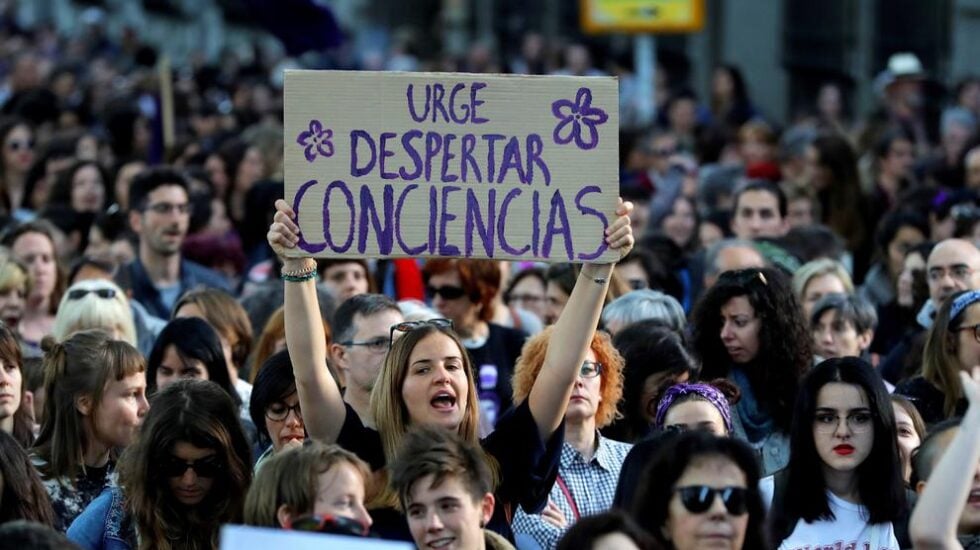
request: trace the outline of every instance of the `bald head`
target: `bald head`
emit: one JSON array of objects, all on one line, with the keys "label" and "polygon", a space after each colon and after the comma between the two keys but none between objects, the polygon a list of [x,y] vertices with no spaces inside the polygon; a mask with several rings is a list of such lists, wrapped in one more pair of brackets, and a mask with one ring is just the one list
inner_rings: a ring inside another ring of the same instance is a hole
[{"label": "bald head", "polygon": [[972,242],[961,239],[947,239],[936,245],[930,254],[927,261],[927,275],[930,297],[937,308],[946,297],[959,291],[980,289],[980,251]]}]

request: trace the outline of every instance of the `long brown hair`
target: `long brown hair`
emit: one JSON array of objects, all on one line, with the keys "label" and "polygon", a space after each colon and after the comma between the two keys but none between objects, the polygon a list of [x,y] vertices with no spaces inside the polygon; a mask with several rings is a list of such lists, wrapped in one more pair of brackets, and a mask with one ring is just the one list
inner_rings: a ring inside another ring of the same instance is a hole
[{"label": "long brown hair", "polygon": [[252,347],[253,331],[247,312],[231,295],[224,291],[216,288],[199,288],[190,291],[181,296],[174,306],[172,318],[176,318],[176,313],[184,306],[190,304],[196,305],[201,311],[204,319],[231,345],[233,365],[236,369],[243,369]]},{"label": "long brown hair", "polygon": [[0,524],[20,519],[40,523],[49,527],[54,527],[55,516],[47,493],[30,459],[24,450],[10,434],[0,431],[0,475],[3,481],[0,496]]},{"label": "long brown hair", "polygon": [[957,403],[963,396],[962,389],[958,376],[959,371],[964,369],[958,358],[958,341],[957,334],[966,312],[972,307],[980,302],[974,302],[966,306],[955,317],[950,318],[952,307],[957,298],[970,291],[965,291],[953,295],[947,298],[936,314],[932,326],[928,332],[923,352],[922,365],[922,377],[941,391],[944,396],[943,415],[948,418],[955,415]]},{"label": "long brown hair", "polygon": [[12,435],[23,448],[29,448],[34,441],[33,424],[30,413],[24,403],[24,394],[26,390],[26,381],[24,375],[22,355],[19,343],[15,335],[6,325],[0,324],[0,361],[5,365],[14,365],[21,373],[21,383],[19,399],[19,405],[13,416],[13,426]]},{"label": "long brown hair", "polygon": [[[140,548],[167,550],[177,547],[193,549],[217,547],[219,527],[225,523],[240,523],[247,491],[252,477],[250,448],[230,396],[215,383],[199,380],[181,380],[169,385],[154,396],[138,440],[124,452],[118,464],[119,482],[124,492],[127,511],[131,514],[141,538]],[[204,501],[193,508],[182,506],[173,499],[166,477],[159,472],[159,463],[169,457],[177,442],[185,442],[199,448],[213,449],[224,465]]]},{"label": "long brown hair", "polygon": [[[145,372],[145,362],[140,352],[127,343],[112,339],[104,332],[97,330],[77,332],[61,344],[48,337],[41,344],[46,353],[43,362],[46,396],[44,422],[34,448],[36,454],[47,463],[40,469],[42,474],[51,478],[66,478],[71,484],[84,466],[84,450],[93,443],[90,439],[90,432],[94,431],[93,423],[106,385],[112,380],[118,381],[130,375]],[[77,398],[88,396],[93,404],[92,413],[86,418],[76,407]]]}]

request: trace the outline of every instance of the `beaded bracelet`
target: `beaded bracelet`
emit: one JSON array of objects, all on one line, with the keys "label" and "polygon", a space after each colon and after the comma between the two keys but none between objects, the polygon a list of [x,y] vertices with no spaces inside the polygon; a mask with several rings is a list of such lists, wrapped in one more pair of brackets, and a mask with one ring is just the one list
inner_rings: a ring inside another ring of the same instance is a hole
[{"label": "beaded bracelet", "polygon": [[280,275],[281,279],[287,282],[301,282],[315,278],[317,275],[317,267],[314,262],[309,268],[294,272],[287,272],[283,271]]}]

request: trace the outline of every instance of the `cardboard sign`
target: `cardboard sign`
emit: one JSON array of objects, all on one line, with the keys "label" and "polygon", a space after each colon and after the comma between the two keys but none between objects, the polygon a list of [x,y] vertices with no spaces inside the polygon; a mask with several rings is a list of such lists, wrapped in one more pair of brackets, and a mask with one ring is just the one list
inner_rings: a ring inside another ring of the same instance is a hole
[{"label": "cardboard sign", "polygon": [[220,535],[220,550],[266,550],[273,549],[308,550],[320,550],[328,548],[351,550],[411,550],[415,546],[408,543],[335,535],[236,525],[227,525],[222,527]]},{"label": "cardboard sign", "polygon": [[618,256],[605,245],[603,231],[614,219],[618,195],[618,83],[615,78],[541,77],[440,73],[398,73],[330,71],[285,71],[285,196],[297,213],[301,234],[298,254],[331,257],[465,257],[563,262],[612,261]]},{"label": "cardboard sign", "polygon": [[705,17],[704,0],[580,0],[581,25],[586,32],[591,34],[620,32],[647,33],[688,33],[703,30]]}]

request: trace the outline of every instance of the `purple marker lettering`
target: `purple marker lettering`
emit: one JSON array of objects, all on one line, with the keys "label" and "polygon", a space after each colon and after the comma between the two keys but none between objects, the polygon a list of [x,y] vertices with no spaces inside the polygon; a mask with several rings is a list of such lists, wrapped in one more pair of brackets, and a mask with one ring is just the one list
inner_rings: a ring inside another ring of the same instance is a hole
[{"label": "purple marker lettering", "polygon": [[435,186],[430,186],[429,191],[430,216],[429,225],[428,253],[432,256],[435,252],[436,238],[436,221],[438,212],[437,189]]},{"label": "purple marker lettering", "polygon": [[454,245],[449,244],[447,239],[448,235],[448,223],[458,217],[449,212],[449,194],[461,190],[461,187],[451,186],[442,186],[441,201],[442,209],[440,217],[440,230],[438,253],[441,256],[460,256],[459,248]]},{"label": "purple marker lettering", "polygon": [[425,87],[426,92],[425,109],[421,116],[418,115],[414,105],[413,96],[413,91],[414,85],[410,83],[407,88],[407,99],[409,112],[411,117],[415,122],[420,123],[425,121],[429,113],[431,94],[431,89],[427,84]]},{"label": "purple marker lettering", "polygon": [[380,174],[382,179],[398,179],[398,174],[394,172],[387,172],[385,166],[386,159],[394,156],[395,152],[388,149],[387,145],[388,139],[393,139],[398,135],[393,132],[384,132],[380,135],[379,142],[380,155],[379,166]]},{"label": "purple marker lettering", "polygon": [[449,169],[449,161],[457,157],[454,153],[450,153],[450,149],[452,142],[456,139],[457,135],[449,133],[444,135],[443,140],[443,146],[441,172],[441,181],[445,183],[455,182],[459,179],[457,175],[448,173]]},{"label": "purple marker lettering", "polygon": [[497,183],[503,183],[506,177],[507,173],[510,169],[516,169],[518,173],[518,180],[522,183],[527,183],[527,181],[521,161],[519,141],[517,137],[511,137],[505,146],[502,158],[500,170],[497,179]]},{"label": "purple marker lettering", "polygon": [[506,136],[499,134],[482,134],[482,139],[488,143],[487,168],[487,175],[486,182],[493,182],[495,173],[495,142],[504,140]]},{"label": "purple marker lettering", "polygon": [[416,247],[411,247],[404,242],[401,233],[401,226],[402,212],[408,193],[420,187],[416,184],[410,184],[401,191],[394,213],[395,225],[395,236],[400,247],[403,252],[411,256],[415,256],[423,253],[426,248],[426,242]]},{"label": "purple marker lettering", "polygon": [[495,195],[496,189],[491,187],[488,192],[488,211],[485,224],[479,202],[473,189],[467,189],[465,225],[465,257],[471,257],[473,250],[473,232],[477,231],[483,244],[485,255],[490,258],[494,258],[494,231],[495,209]]},{"label": "purple marker lettering", "polygon": [[[373,139],[365,130],[352,130],[350,134],[351,142],[351,176],[357,178],[369,174],[373,169],[377,155],[375,144]],[[358,167],[358,144],[360,140],[364,140],[368,144],[370,152],[370,159],[364,167]]]},{"label": "purple marker lettering", "polygon": [[534,190],[532,193],[532,225],[531,244],[532,252],[534,257],[540,257],[540,194],[538,190]]},{"label": "purple marker lettering", "polygon": [[422,173],[423,166],[421,157],[411,141],[414,139],[421,138],[423,134],[420,130],[414,129],[408,131],[403,134],[401,139],[403,147],[414,165],[414,172],[408,173],[403,165],[399,170],[399,174],[402,179],[410,181],[417,179]]},{"label": "purple marker lettering", "polygon": [[457,118],[455,104],[458,93],[466,88],[466,85],[462,83],[457,83],[453,88],[450,94],[449,107],[449,111],[453,121],[459,124],[464,124],[467,122],[469,111],[469,107],[464,101],[460,107],[460,109],[463,113],[462,118]]},{"label": "purple marker lettering", "polygon": [[383,204],[384,218],[383,223],[379,216],[370,187],[366,185],[361,185],[360,196],[360,228],[358,243],[358,252],[363,255],[366,250],[367,235],[369,227],[369,221],[377,236],[378,250],[380,254],[387,255],[391,253],[393,242],[392,234],[393,228],[391,223],[393,207],[393,187],[389,184],[385,184],[383,191]]},{"label": "purple marker lettering", "polygon": [[510,189],[502,201],[497,220],[497,231],[498,239],[501,249],[510,255],[519,257],[526,253],[530,248],[529,244],[520,249],[513,248],[507,241],[505,235],[506,219],[510,202],[515,198],[522,194],[522,188],[515,187]]},{"label": "purple marker lettering", "polygon": [[[313,254],[318,253],[326,247],[326,242],[317,244],[309,243],[305,238],[304,233],[300,230],[297,246],[306,252]],[[310,180],[299,187],[293,201],[292,208],[297,215],[300,211],[300,205],[307,191],[310,188],[318,183],[317,180]]]},{"label": "purple marker lettering", "polygon": [[[584,215],[597,217],[601,222],[603,233],[609,225],[608,220],[602,212],[594,209],[583,204],[583,200],[586,195],[593,193],[598,193],[601,195],[601,190],[599,186],[591,185],[582,188],[576,195],[575,200],[575,204],[579,211]],[[600,244],[596,251],[588,254],[584,253],[579,253],[577,257],[579,260],[590,261],[597,259],[607,250],[608,246],[605,241],[604,234],[600,233],[601,239]]]},{"label": "purple marker lettering", "polygon": [[485,102],[476,98],[479,90],[484,88],[488,85],[483,82],[473,82],[470,87],[470,103],[471,107],[470,120],[472,124],[480,124],[488,122],[489,119],[478,117],[477,112],[477,106],[484,104]]},{"label": "purple marker lettering", "polygon": [[550,185],[551,179],[550,171],[541,157],[543,150],[543,141],[540,135],[536,134],[529,134],[526,139],[526,161],[527,183],[533,183],[534,179],[534,166],[537,165],[540,169],[546,186]]},{"label": "purple marker lettering", "polygon": [[472,134],[464,134],[461,138],[461,152],[460,156],[461,172],[461,180],[468,183],[468,166],[471,167],[475,175],[475,183],[483,183],[481,172],[478,164],[472,153],[476,145],[476,137]]},{"label": "purple marker lettering", "polygon": [[[341,180],[335,180],[328,185],[325,191],[323,202],[323,228],[325,241],[332,251],[339,253],[344,253],[350,248],[353,242],[355,231],[355,211],[353,195],[348,188],[345,182]],[[345,197],[349,213],[348,235],[346,240],[342,246],[337,246],[334,242],[331,234],[329,205],[331,194],[335,188]]]},{"label": "purple marker lettering", "polygon": [[[570,227],[565,206],[560,192],[557,188],[552,198],[548,224],[546,230],[542,247],[542,253],[545,258],[551,258],[551,252],[554,236],[558,235],[563,238],[566,250],[566,254],[568,261],[572,261],[573,257]],[[560,225],[555,224],[560,221]]]},{"label": "purple marker lettering", "polygon": [[432,160],[439,152],[442,144],[442,135],[436,132],[426,132],[425,149],[424,176],[425,181],[431,182]]},{"label": "purple marker lettering", "polygon": [[437,122],[437,111],[442,113],[443,118],[448,124],[450,118],[443,103],[443,101],[445,94],[445,89],[442,83],[436,83],[433,85],[432,110],[432,122]]}]

